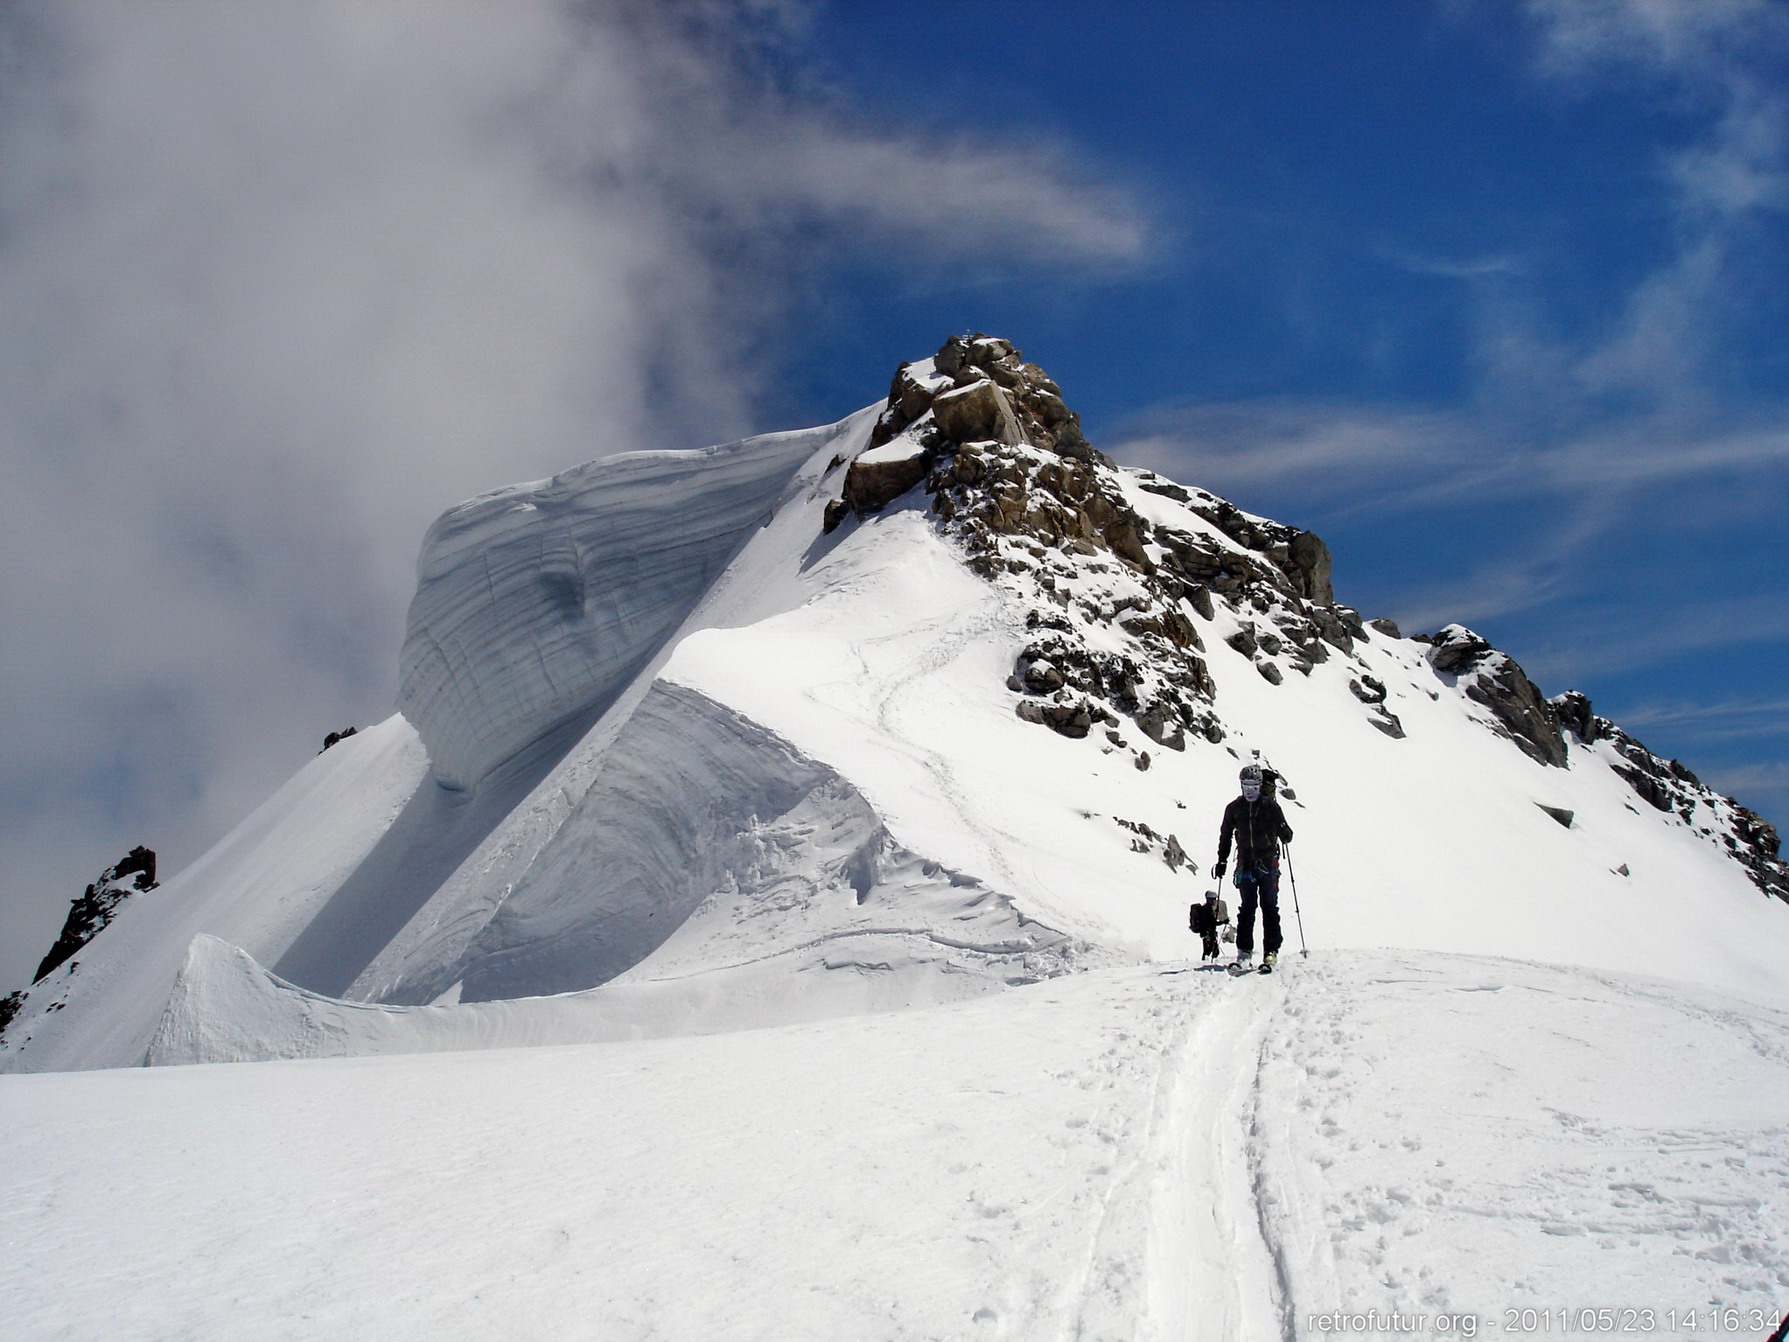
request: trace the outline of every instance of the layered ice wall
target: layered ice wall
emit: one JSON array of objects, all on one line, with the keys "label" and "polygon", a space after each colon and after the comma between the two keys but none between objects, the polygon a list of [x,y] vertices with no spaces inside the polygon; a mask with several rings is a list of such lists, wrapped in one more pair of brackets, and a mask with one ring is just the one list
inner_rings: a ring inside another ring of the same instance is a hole
[{"label": "layered ice wall", "polygon": [[836,428],[769,435],[696,451],[630,453],[590,463],[546,480],[496,491],[454,508],[437,521],[425,538],[402,654],[399,706],[427,747],[434,777],[449,789],[469,789],[499,764],[558,726],[603,711],[676,629],[757,526],[766,521],[795,473]]}]

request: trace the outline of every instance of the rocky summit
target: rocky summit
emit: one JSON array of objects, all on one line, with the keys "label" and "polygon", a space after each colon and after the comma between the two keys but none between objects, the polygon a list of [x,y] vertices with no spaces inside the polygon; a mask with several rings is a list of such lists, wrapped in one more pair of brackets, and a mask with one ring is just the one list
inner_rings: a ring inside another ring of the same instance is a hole
[{"label": "rocky summit", "polygon": [[[1112,744],[1127,745],[1125,723],[1157,746],[1183,751],[1188,731],[1216,744],[1226,735],[1199,630],[1224,603],[1240,625],[1224,639],[1272,685],[1335,657],[1351,663],[1349,688],[1375,727],[1393,740],[1406,735],[1381,683],[1353,653],[1358,642],[1401,634],[1391,620],[1363,621],[1359,611],[1335,601],[1330,550],[1317,534],[1246,514],[1222,498],[1139,471],[1124,472],[1087,442],[1056,381],[1007,341],[980,333],[949,339],[932,359],[901,364],[865,452],[851,462],[827,525],[878,511],[922,485],[943,530],[961,542],[973,570],[1013,591],[1027,604],[1026,626],[1037,635],[1020,650],[1007,686],[1019,695],[1017,716],[1075,738],[1109,727]],[[1691,823],[1740,862],[1759,889],[1789,901],[1789,878],[1776,829],[1741,804],[1706,787],[1680,762],[1664,759],[1591,710],[1586,696],[1574,690],[1548,700],[1512,657],[1457,623],[1430,635],[1415,635],[1437,680],[1488,711],[1484,725],[1540,764],[1568,766],[1567,730],[1584,746],[1609,741],[1624,761],[1616,770],[1649,805]],[[1118,481],[1126,474],[1145,492],[1177,504],[1207,526],[1191,529],[1132,507]]]}]

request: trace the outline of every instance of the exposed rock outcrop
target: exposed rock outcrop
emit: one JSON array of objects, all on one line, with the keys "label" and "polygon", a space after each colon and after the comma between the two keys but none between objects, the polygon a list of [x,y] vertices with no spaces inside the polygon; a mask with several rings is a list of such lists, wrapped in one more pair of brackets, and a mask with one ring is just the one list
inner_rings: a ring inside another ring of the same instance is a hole
[{"label": "exposed rock outcrop", "polygon": [[325,738],[320,753],[329,749],[341,741],[358,734],[358,728],[351,726],[341,731],[328,733]]},{"label": "exposed rock outcrop", "polygon": [[1388,693],[1384,683],[1372,676],[1363,674],[1359,677],[1350,680],[1349,687],[1354,696],[1369,708],[1369,722],[1380,731],[1393,739],[1402,739],[1406,736],[1401,721],[1385,706]]},{"label": "exposed rock outcrop", "polygon": [[[1407,735],[1383,682],[1370,674],[1356,647],[1375,638],[1403,638],[1390,619],[1367,620],[1335,600],[1331,552],[1318,535],[1249,514],[1216,495],[1139,470],[1122,471],[1088,444],[1057,383],[1007,341],[979,334],[949,339],[933,358],[900,366],[866,449],[849,464],[841,497],[826,510],[827,531],[852,515],[872,515],[914,490],[923,490],[942,529],[961,543],[974,572],[1013,591],[1027,609],[1028,635],[1008,679],[1017,716],[1078,740],[1102,733],[1107,749],[1130,748],[1139,769],[1149,760],[1130,728],[1154,746],[1183,751],[1193,738],[1220,743],[1226,736],[1198,622],[1223,621],[1223,643],[1274,686],[1338,657],[1350,664],[1349,687],[1373,727],[1395,741]],[[1450,625],[1431,636],[1416,636],[1435,675],[1483,709],[1483,723],[1543,766],[1568,766],[1567,732],[1585,745],[1612,743],[1622,775],[1651,806],[1686,816],[1703,806],[1703,827],[1744,863],[1760,887],[1789,897],[1775,830],[1750,811],[1702,786],[1679,763],[1661,760],[1592,712],[1588,700],[1574,692],[1549,701],[1514,660],[1462,625]],[[1137,490],[1173,501],[1186,512],[1147,508]]]},{"label": "exposed rock outcrop", "polygon": [[1559,722],[1586,747],[1604,742],[1618,758],[1614,768],[1639,797],[1657,811],[1673,814],[1726,849],[1744,868],[1760,890],[1789,902],[1789,865],[1782,860],[1780,837],[1776,828],[1748,808],[1702,783],[1698,777],[1679,761],[1660,756],[1605,717],[1597,716],[1587,695],[1570,690],[1548,701]]},{"label": "exposed rock outcrop", "polygon": [[1599,724],[1602,720],[1597,718],[1588,697],[1579,691],[1568,691],[1552,698],[1548,702],[1562,728],[1569,729],[1584,745],[1590,745],[1601,739]]},{"label": "exposed rock outcrop", "polygon": [[881,447],[867,451],[854,460],[847,473],[844,486],[844,503],[860,514],[876,512],[921,482],[930,468],[936,454],[917,441],[897,439]]},{"label": "exposed rock outcrop", "polygon": [[980,379],[939,393],[931,405],[937,427],[946,437],[958,443],[982,440],[991,440],[1015,445],[1025,439],[1010,403],[1001,388],[990,380]]},{"label": "exposed rock outcrop", "polygon": [[1462,625],[1449,625],[1429,638],[1428,663],[1448,683],[1460,687],[1469,698],[1491,710],[1497,728],[1529,756],[1550,766],[1565,767],[1567,752],[1555,710],[1513,659],[1493,648],[1487,641]]},{"label": "exposed rock outcrop", "polygon": [[156,888],[156,854],[139,845],[113,867],[109,868],[73,902],[61,933],[38,967],[33,982],[39,982],[74,955],[114,918],[120,906],[130,897]]},{"label": "exposed rock outcrop", "polygon": [[1160,568],[1147,547],[1151,526],[1128,504],[1113,472],[1098,461],[1031,446],[986,440],[960,444],[940,462],[925,485],[944,527],[962,541],[974,570],[1018,589],[1032,608],[1028,621],[1034,637],[1020,651],[1013,671],[1021,693],[1050,699],[1052,706],[1018,705],[1020,715],[1071,735],[1083,735],[1082,720],[1114,723],[1127,718],[1154,744],[1183,750],[1189,732],[1217,741],[1223,733],[1209,709],[1215,690],[1203,659],[1201,639],[1182,607],[1181,583]]},{"label": "exposed rock outcrop", "polygon": [[1114,823],[1132,834],[1131,847],[1133,852],[1158,855],[1171,870],[1191,876],[1198,876],[1200,865],[1189,856],[1175,833],[1160,834],[1147,823],[1114,816]]},{"label": "exposed rock outcrop", "polygon": [[[1288,669],[1306,674],[1337,650],[1347,654],[1366,632],[1357,613],[1334,603],[1329,549],[1317,535],[1246,514],[1213,494],[1183,488],[1143,470],[1128,473],[1134,487],[1175,500],[1216,530],[1217,535],[1152,523],[1130,503],[1116,466],[1088,444],[1057,383],[1004,340],[979,334],[949,339],[934,357],[899,367],[867,448],[848,469],[841,498],[828,508],[824,524],[830,532],[847,516],[876,513],[921,481],[945,530],[958,537],[981,576],[1022,589],[1036,636],[1017,657],[1010,686],[1026,698],[1015,707],[1021,716],[1075,738],[1127,719],[1154,744],[1184,750],[1189,733],[1216,742],[1225,734],[1210,708],[1215,691],[1192,618],[1214,619],[1217,598],[1242,603],[1261,620],[1248,651],[1264,679],[1279,685]],[[1401,737],[1398,721],[1381,706],[1373,718],[1380,730]]]}]

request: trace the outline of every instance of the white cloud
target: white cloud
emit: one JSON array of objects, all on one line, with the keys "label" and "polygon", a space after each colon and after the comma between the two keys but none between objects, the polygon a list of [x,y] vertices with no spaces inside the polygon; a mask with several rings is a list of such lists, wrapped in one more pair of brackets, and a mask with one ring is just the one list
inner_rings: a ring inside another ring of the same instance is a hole
[{"label": "white cloud", "polygon": [[288,773],[327,729],[385,714],[416,544],[432,515],[467,494],[630,447],[715,441],[746,429],[768,372],[763,340],[804,275],[856,250],[932,266],[997,250],[1020,264],[1106,266],[1136,258],[1146,243],[1136,211],[1038,146],[930,142],[787,91],[776,64],[800,61],[779,6],[316,0],[303,4],[50,2],[4,14],[0,70],[0,604],[7,689],[0,727],[0,832],[8,852],[6,985],[53,930],[54,907],[133,842],[149,842],[179,865]]}]

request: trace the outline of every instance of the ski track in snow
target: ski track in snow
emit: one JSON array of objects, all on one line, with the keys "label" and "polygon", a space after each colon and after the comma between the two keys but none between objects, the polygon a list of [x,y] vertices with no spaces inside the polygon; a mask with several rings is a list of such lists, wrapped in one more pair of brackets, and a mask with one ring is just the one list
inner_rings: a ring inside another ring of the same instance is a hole
[{"label": "ski track in snow", "polygon": [[713,1036],[466,1053],[0,1077],[0,1117],[10,1156],[0,1172],[0,1316],[20,1342],[213,1339],[729,1339],[962,1339],[1252,1342],[1325,1336],[1312,1317],[1335,1309],[1467,1314],[1498,1337],[1504,1308],[1778,1309],[1789,1290],[1789,1014],[1647,981],[1514,961],[1390,952],[1329,952],[1268,979],[1156,967],[1093,971],[955,1005]]},{"label": "ski track in snow", "polygon": [[1139,1337],[1147,1342],[1198,1342],[1279,1337],[1281,1294],[1271,1247],[1263,1237],[1254,1188],[1254,1129],[1260,1057],[1268,1022],[1284,988],[1280,983],[1225,983],[1221,976],[1199,971],[1218,999],[1189,1022],[1164,1062],[1156,1089],[1148,1154],[1149,1225],[1141,1300],[1110,1298],[1099,1301],[1108,1317],[1096,1335],[1121,1335],[1123,1320],[1140,1305]]}]

